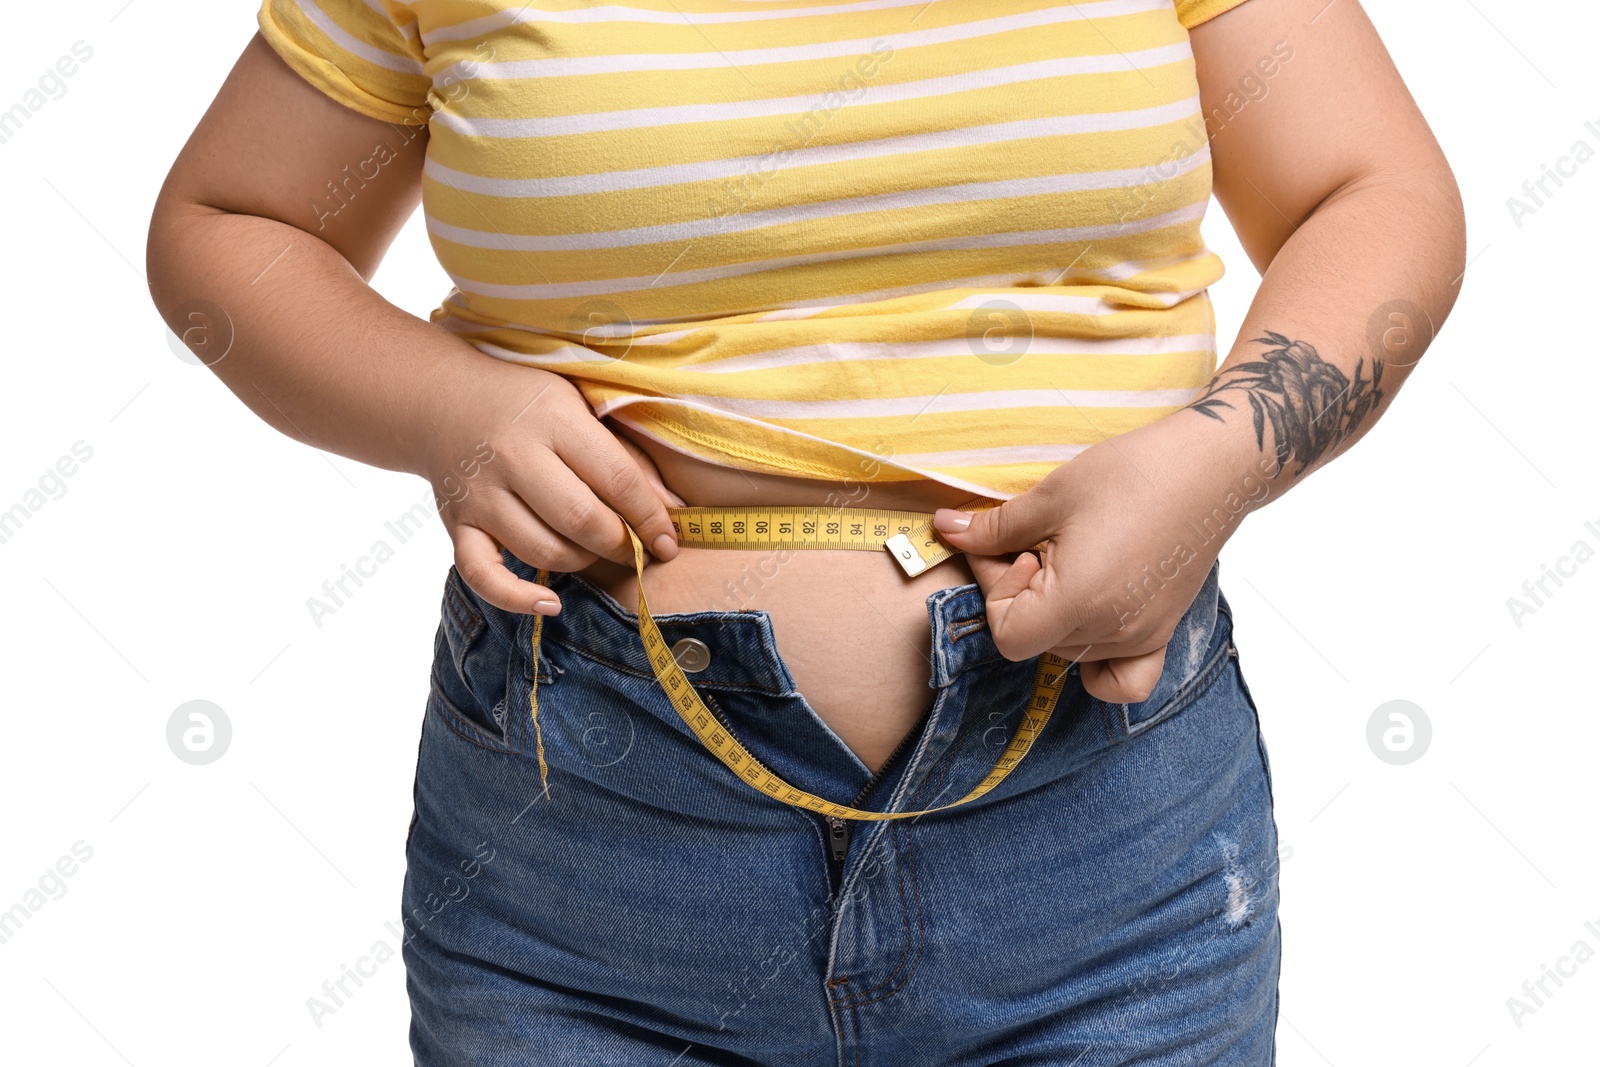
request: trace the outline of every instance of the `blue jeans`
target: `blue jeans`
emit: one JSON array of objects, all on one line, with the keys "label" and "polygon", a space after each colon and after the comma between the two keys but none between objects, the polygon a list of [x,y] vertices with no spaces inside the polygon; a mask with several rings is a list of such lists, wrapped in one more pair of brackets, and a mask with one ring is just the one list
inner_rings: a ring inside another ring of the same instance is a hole
[{"label": "blue jeans", "polygon": [[[673,710],[652,674],[631,612],[577,574],[550,575],[564,611],[544,621],[535,663],[532,618],[491,607],[449,572],[420,749],[403,903],[412,1049],[420,1067],[737,1067],[1079,1067],[1273,1064],[1279,958],[1277,843],[1267,760],[1214,568],[1168,645],[1164,674],[1149,700],[1125,706],[1096,700],[1070,672],[1055,713],[1022,764],[990,794],[950,811],[908,820],[835,825],[755,791],[707,752]],[[969,583],[930,595],[932,708],[880,775],[874,776],[798,695],[764,611],[710,611],[656,616],[668,645],[693,636],[710,650],[691,682],[752,754],[792,783],[829,799],[884,811],[926,808],[961,797],[992,768],[1027,702],[1037,662],[1005,660],[990,638],[980,589]],[[549,792],[542,791],[528,695],[535,675]],[[508,554],[513,571],[532,579],[535,570]]]}]

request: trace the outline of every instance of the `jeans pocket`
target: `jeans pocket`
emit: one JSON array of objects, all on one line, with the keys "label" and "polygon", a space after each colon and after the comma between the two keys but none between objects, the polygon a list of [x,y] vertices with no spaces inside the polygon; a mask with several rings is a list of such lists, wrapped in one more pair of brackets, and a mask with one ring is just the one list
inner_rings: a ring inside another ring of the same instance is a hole
[{"label": "jeans pocket", "polygon": [[430,704],[456,733],[481,746],[507,752],[520,750],[522,718],[514,712],[528,696],[528,656],[523,650],[531,617],[504,611],[484,602],[466,584],[452,564],[446,578],[432,666]]},{"label": "jeans pocket", "polygon": [[1214,568],[1179,621],[1166,648],[1163,671],[1151,693],[1144,701],[1129,703],[1101,703],[1113,741],[1129,740],[1177,714],[1199,697],[1218,677],[1231,646],[1231,627],[1219,604],[1218,569]]}]

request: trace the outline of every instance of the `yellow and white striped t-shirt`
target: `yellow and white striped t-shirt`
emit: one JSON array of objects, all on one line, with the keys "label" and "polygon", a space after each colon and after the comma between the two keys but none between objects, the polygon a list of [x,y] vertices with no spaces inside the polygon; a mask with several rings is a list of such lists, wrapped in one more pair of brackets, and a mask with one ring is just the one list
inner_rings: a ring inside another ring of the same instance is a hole
[{"label": "yellow and white striped t-shirt", "polygon": [[336,213],[381,166],[383,151],[429,127],[423,206],[434,251],[455,285],[430,318],[490,355],[571,377],[596,410],[701,459],[739,468],[818,478],[890,481],[927,478],[1001,500],[1025,490],[1090,444],[1162,417],[1194,398],[1215,370],[1215,325],[1206,289],[1224,270],[1199,233],[1211,190],[1210,159],[1187,30],[1242,0],[636,0],[263,0],[258,22],[265,39],[299,73],[345,106],[397,125],[391,142],[333,180],[309,223]]}]

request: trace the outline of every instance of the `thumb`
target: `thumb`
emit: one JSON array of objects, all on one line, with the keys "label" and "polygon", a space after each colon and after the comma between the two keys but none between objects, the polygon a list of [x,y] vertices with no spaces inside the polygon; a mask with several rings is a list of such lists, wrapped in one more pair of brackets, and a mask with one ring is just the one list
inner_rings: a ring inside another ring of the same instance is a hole
[{"label": "thumb", "polygon": [[1149,699],[1164,672],[1166,645],[1142,655],[1080,663],[1080,678],[1083,688],[1092,696],[1109,703],[1135,703]]},{"label": "thumb", "polygon": [[965,552],[983,555],[999,555],[1030,550],[1057,532],[1060,518],[1037,487],[995,506],[973,511],[939,508],[934,513],[933,528],[951,545]]}]

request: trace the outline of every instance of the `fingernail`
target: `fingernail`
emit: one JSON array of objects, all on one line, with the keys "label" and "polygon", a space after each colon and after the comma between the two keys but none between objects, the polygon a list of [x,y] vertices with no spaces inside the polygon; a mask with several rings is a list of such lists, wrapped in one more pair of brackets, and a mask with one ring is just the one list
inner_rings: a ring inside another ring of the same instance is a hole
[{"label": "fingernail", "polygon": [[560,605],[557,600],[544,599],[535,602],[534,606],[536,613],[544,615],[550,615],[557,614],[560,609]]},{"label": "fingernail", "polygon": [[659,557],[663,557],[674,551],[677,546],[677,542],[671,535],[663,533],[652,542],[653,551]]},{"label": "fingernail", "polygon": [[959,533],[965,531],[970,525],[972,521],[971,514],[952,509],[940,508],[934,512],[933,525],[936,530],[947,533]]}]

